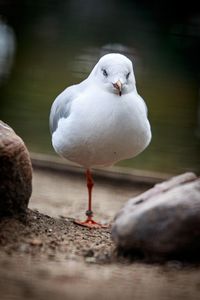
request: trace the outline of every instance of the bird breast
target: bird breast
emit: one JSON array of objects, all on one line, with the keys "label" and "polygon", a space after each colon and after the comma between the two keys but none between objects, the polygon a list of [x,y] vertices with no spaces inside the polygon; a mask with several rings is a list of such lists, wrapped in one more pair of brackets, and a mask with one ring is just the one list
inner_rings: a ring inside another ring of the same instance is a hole
[{"label": "bird breast", "polygon": [[95,99],[93,93],[88,93],[84,96],[77,97],[73,102],[71,109],[71,113],[68,118],[60,120],[56,131],[53,135],[53,145],[57,153],[64,157],[81,165],[88,167],[103,165],[111,165],[118,161],[135,156],[145,149],[150,142],[151,136],[150,126],[146,114],[146,109],[144,104],[140,98],[135,94],[119,96],[101,92],[100,95],[96,93]]}]

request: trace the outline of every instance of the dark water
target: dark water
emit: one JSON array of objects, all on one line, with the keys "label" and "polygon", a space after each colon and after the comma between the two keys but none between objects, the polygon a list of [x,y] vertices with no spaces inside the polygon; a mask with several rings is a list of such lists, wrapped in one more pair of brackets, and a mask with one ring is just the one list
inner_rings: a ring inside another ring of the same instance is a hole
[{"label": "dark water", "polygon": [[48,126],[48,121],[50,106],[57,95],[67,86],[80,81],[86,77],[100,56],[109,52],[121,52],[133,59],[138,91],[145,100],[149,109],[149,116],[152,127],[153,137],[151,145],[138,157],[127,161],[121,162],[120,165],[143,169],[155,170],[165,172],[181,172],[189,170],[200,172],[200,99],[199,95],[200,63],[199,58],[200,48],[199,44],[200,34],[200,15],[193,5],[185,7],[182,12],[178,12],[173,3],[151,5],[146,1],[71,1],[0,1],[0,118],[12,126],[15,130],[25,141],[30,151],[48,153],[53,153]]}]

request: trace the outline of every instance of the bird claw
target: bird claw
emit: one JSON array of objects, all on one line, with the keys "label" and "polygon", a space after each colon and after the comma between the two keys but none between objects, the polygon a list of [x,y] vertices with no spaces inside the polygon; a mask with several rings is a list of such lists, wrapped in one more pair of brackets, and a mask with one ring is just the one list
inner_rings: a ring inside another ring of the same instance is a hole
[{"label": "bird claw", "polygon": [[104,228],[108,228],[109,226],[109,224],[103,224],[95,222],[93,219],[87,219],[84,221],[75,220],[74,223],[79,225],[82,226],[89,228],[99,229]]}]

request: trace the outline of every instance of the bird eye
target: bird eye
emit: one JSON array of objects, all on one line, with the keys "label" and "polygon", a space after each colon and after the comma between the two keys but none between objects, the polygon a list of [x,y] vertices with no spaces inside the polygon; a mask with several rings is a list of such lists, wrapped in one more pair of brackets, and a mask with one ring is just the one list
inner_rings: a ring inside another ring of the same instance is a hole
[{"label": "bird eye", "polygon": [[108,74],[106,70],[104,69],[102,69],[103,74],[106,78],[108,75]]},{"label": "bird eye", "polygon": [[130,72],[128,72],[126,76],[127,81],[130,75]]}]

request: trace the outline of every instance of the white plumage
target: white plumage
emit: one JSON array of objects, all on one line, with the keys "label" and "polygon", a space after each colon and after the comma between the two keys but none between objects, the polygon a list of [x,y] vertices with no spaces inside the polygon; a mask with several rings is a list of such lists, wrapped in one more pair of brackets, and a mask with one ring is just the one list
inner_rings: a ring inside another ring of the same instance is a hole
[{"label": "white plumage", "polygon": [[92,71],[88,78],[79,84],[69,87],[58,96],[52,105],[50,117],[50,126],[52,134],[52,143],[54,148],[57,153],[67,159],[77,163],[89,169],[95,166],[106,166],[114,164],[118,161],[136,156],[146,148],[151,139],[151,131],[149,122],[147,116],[147,109],[144,101],[137,92],[135,82],[135,78],[131,61],[126,57],[120,54],[107,54],[101,58]]}]

